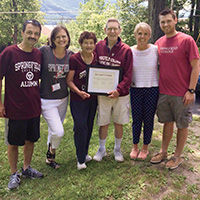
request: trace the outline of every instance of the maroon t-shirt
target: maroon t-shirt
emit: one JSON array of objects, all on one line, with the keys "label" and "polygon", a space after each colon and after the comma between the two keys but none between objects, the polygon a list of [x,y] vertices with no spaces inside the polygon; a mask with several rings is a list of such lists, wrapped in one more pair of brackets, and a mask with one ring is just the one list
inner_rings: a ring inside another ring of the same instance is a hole
[{"label": "maroon t-shirt", "polygon": [[41,66],[41,61],[42,55],[40,51],[35,48],[30,52],[25,52],[19,49],[17,45],[13,45],[6,48],[0,55],[0,78],[5,77],[5,93],[4,102],[6,115],[5,117],[18,120],[29,119],[34,118],[40,116],[41,112],[41,105],[39,93],[39,82]]},{"label": "maroon t-shirt", "polygon": [[[69,70],[74,70],[75,72],[74,77],[74,81],[73,81],[76,86],[77,86],[79,90],[84,91],[86,82],[86,70],[87,66],[85,62],[82,60],[80,52],[79,52],[72,55],[71,56],[69,62]],[[83,101],[94,100],[96,97],[96,95],[91,95],[90,98],[87,98],[84,100],[77,94],[74,92],[70,90],[70,100],[73,101]],[[97,64],[96,61],[96,54],[94,54],[94,57],[92,62],[91,65],[93,65],[93,66]]]}]

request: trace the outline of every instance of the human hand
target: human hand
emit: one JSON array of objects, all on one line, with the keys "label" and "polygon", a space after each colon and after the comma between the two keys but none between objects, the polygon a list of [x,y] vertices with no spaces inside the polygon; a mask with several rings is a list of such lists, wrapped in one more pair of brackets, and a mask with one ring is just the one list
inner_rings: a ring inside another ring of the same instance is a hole
[{"label": "human hand", "polygon": [[107,97],[111,98],[115,98],[119,97],[120,94],[119,93],[117,90],[112,90],[114,91],[111,91],[106,94],[110,95]]},{"label": "human hand", "polygon": [[81,91],[78,93],[79,97],[80,95],[83,100],[90,97],[90,94],[87,93],[83,91]]},{"label": "human hand", "polygon": [[185,106],[189,104],[194,102],[195,98],[195,94],[192,94],[188,91],[187,91],[184,96],[183,98],[183,102]]}]

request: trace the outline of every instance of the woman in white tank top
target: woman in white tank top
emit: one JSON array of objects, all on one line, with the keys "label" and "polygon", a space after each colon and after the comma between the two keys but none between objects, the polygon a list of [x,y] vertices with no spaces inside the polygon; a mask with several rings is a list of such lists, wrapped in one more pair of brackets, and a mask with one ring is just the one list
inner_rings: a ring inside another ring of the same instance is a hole
[{"label": "woman in white tank top", "polygon": [[[133,68],[132,83],[130,91],[132,116],[133,120],[132,124],[133,142],[133,146],[132,150],[130,154],[130,158],[133,159],[139,158],[145,160],[148,154],[148,145],[150,144],[153,130],[154,122],[154,117],[159,93],[158,84],[158,57],[157,46],[147,43],[151,35],[151,29],[149,25],[143,22],[140,23],[135,26],[134,34],[138,45],[131,47],[133,55]],[[140,153],[138,145],[142,128],[143,123],[143,145]]]}]

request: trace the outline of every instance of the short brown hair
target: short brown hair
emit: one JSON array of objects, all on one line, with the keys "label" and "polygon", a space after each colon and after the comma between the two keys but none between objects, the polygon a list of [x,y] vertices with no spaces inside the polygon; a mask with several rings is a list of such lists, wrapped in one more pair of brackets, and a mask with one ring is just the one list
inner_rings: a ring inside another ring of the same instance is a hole
[{"label": "short brown hair", "polygon": [[97,40],[96,35],[92,32],[91,32],[86,31],[82,32],[79,38],[79,44],[82,44],[85,38],[86,39],[93,39],[94,40],[94,44],[96,44]]},{"label": "short brown hair", "polygon": [[29,19],[31,20],[26,20],[23,25],[22,30],[24,32],[25,32],[27,24],[33,24],[31,25],[39,27],[40,31],[41,34],[41,29],[42,29],[41,25],[38,21],[34,19]]},{"label": "short brown hair", "polygon": [[70,45],[70,36],[68,31],[67,28],[61,25],[60,26],[56,26],[52,31],[50,37],[50,44],[51,48],[55,49],[56,47],[55,43],[54,42],[55,39],[57,34],[58,34],[59,31],[64,30],[66,33],[68,37],[68,44],[66,45],[66,49],[68,49]]},{"label": "short brown hair", "polygon": [[175,20],[176,19],[176,15],[173,10],[169,9],[166,9],[162,10],[159,14],[159,19],[161,15],[164,16],[170,14],[171,14],[173,19]]}]

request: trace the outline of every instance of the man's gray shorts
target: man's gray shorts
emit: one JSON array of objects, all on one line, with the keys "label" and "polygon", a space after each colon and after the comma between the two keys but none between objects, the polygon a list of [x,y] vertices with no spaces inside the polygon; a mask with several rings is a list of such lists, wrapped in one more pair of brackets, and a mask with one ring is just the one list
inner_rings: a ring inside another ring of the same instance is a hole
[{"label": "man's gray shorts", "polygon": [[187,128],[192,120],[192,115],[194,102],[188,105],[185,106],[183,102],[183,97],[167,95],[163,94],[159,94],[159,98],[157,106],[157,111],[158,121],[161,123],[166,123],[174,121],[176,124],[177,128],[182,129]]}]

